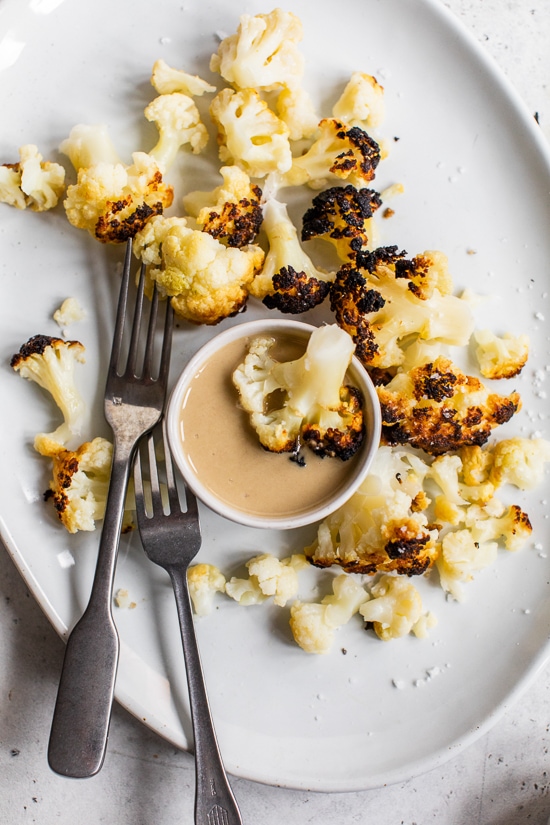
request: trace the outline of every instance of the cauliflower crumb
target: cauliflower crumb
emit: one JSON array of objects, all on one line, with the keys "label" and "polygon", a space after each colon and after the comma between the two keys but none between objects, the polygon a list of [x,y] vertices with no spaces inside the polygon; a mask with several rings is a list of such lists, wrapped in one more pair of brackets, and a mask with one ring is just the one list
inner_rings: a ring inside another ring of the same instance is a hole
[{"label": "cauliflower crumb", "polygon": [[114,601],[116,606],[122,609],[135,609],[137,606],[136,602],[130,600],[129,591],[123,588],[119,588],[116,592],[114,597]]},{"label": "cauliflower crumb", "polygon": [[76,298],[71,297],[64,300],[60,307],[53,313],[53,319],[62,329],[74,323],[83,320],[87,315],[80,305]]}]

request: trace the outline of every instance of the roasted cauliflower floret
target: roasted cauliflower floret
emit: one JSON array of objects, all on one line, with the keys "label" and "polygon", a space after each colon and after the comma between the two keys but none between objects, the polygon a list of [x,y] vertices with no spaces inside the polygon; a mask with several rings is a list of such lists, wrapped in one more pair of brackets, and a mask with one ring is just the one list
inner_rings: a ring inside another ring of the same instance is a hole
[{"label": "roasted cauliflower floret", "polygon": [[303,242],[318,237],[330,242],[334,245],[340,258],[345,261],[355,260],[358,251],[362,249],[371,249],[377,245],[378,233],[373,217],[382,202],[377,192],[368,188],[357,189],[350,184],[344,187],[333,187],[322,192],[313,199],[312,205],[305,213],[303,217],[301,238]]},{"label": "roasted cauliflower floret", "polygon": [[40,436],[36,445],[39,452],[44,456],[53,459],[53,476],[44,500],[52,501],[58,517],[69,533],[95,530],[95,521],[103,519],[110,479],[112,456],[112,443],[99,437],[83,444],[74,451],[65,449],[63,445],[45,436]]},{"label": "roasted cauliflower floret", "polygon": [[151,79],[151,83],[157,92],[161,95],[179,93],[193,97],[215,92],[216,88],[199,77],[171,67],[164,60],[160,59],[154,62]]},{"label": "roasted cauliflower floret", "polygon": [[187,577],[190,598],[193,605],[194,613],[199,616],[203,616],[207,615],[211,612],[213,607],[216,592],[225,593],[226,578],[217,566],[211,564],[201,563],[188,568]]},{"label": "roasted cauliflower floret", "polygon": [[29,208],[33,211],[39,212],[46,211],[56,206],[65,186],[65,171],[62,165],[49,161],[44,161],[36,146],[32,144],[25,144],[19,148],[19,162],[0,165],[0,202],[6,203],[19,209]]},{"label": "roasted cauliflower floret", "polygon": [[528,515],[517,505],[511,505],[500,515],[487,515],[483,508],[477,505],[472,505],[467,514],[466,523],[475,542],[482,543],[503,540],[506,549],[514,552],[523,547],[532,534],[532,527]]},{"label": "roasted cauliflower floret", "polygon": [[313,564],[320,567],[339,565],[346,571],[368,574],[393,571],[410,576],[423,574],[435,560],[437,531],[430,526],[424,512],[416,510],[415,502],[423,491],[422,485],[428,466],[417,457],[388,447],[379,449],[368,475],[356,493],[341,507],[322,521],[318,528],[316,540],[303,551]]},{"label": "roasted cauliflower floret", "polygon": [[282,176],[282,185],[297,185],[308,184],[315,189],[321,189],[331,183],[345,181],[361,188],[373,179],[380,159],[380,146],[368,133],[356,126],[349,126],[337,119],[322,119],[319,124],[319,134],[311,146],[304,154],[293,159],[291,169],[278,171],[287,173]]},{"label": "roasted cauliflower floret", "polygon": [[264,254],[259,247],[252,245],[239,249],[226,246],[207,233],[187,227],[185,218],[154,216],[134,238],[134,252],[148,267],[147,273],[150,282],[156,282],[162,294],[170,298],[176,313],[194,323],[211,325],[236,314],[244,308],[248,297],[248,290],[256,272],[263,264]]},{"label": "roasted cauliflower floret", "polygon": [[[318,327],[312,332],[304,355],[294,361],[276,362],[270,354],[276,340],[272,338],[258,338],[251,343],[248,354],[233,374],[233,382],[239,393],[242,407],[249,415],[251,424],[264,448],[273,452],[297,452],[302,443],[321,456],[329,456],[347,460],[355,454],[361,445],[364,434],[362,399],[358,390],[343,383],[352,357],[353,345],[350,338],[335,325]],[[274,409],[269,406],[269,398],[275,391],[283,396]]]},{"label": "roasted cauliflower floret", "polygon": [[422,340],[458,346],[466,345],[473,329],[473,317],[468,303],[448,293],[450,288],[445,256],[440,253],[425,252],[409,260],[395,247],[381,247],[371,252],[360,252],[357,257],[360,267],[345,263],[338,272],[330,292],[330,303],[338,324],[351,335],[356,345],[356,355],[367,368],[385,368],[398,366],[405,361],[404,343],[410,344],[412,335]]},{"label": "roasted cauliflower floret", "polygon": [[271,172],[283,173],[290,169],[292,161],[288,127],[269,107],[254,89],[246,89],[239,91],[224,88],[213,100],[210,107],[210,114],[218,130],[219,157],[222,162],[237,165],[252,177],[262,178]]},{"label": "roasted cauliflower floret", "polygon": [[224,182],[211,192],[194,191],[185,196],[183,202],[188,213],[196,218],[196,222],[198,227],[229,246],[240,247],[253,243],[261,227],[263,216],[261,204],[262,190],[258,185],[252,184],[246,172],[234,165],[221,167],[220,172]]},{"label": "roasted cauliflower floret", "polygon": [[381,125],[385,116],[384,89],[372,75],[359,72],[354,72],[333,109],[333,117],[352,126],[358,126],[364,129],[375,129]]},{"label": "roasted cauliflower floret", "polygon": [[458,601],[463,601],[465,596],[462,585],[473,580],[476,573],[493,564],[497,558],[498,546],[497,541],[480,542],[474,537],[469,529],[462,529],[447,533],[443,538],[441,544],[441,549],[436,562],[442,588]]},{"label": "roasted cauliflower floret", "polygon": [[150,150],[149,155],[158,165],[162,172],[166,171],[173,162],[179,149],[185,145],[189,145],[194,154],[200,153],[205,147],[208,141],[208,132],[201,120],[199,112],[192,98],[188,95],[177,92],[169,94],[163,94],[154,99],[145,109],[144,113],[147,120],[154,123],[159,132],[159,137],[155,146]]},{"label": "roasted cauliflower floret", "polygon": [[72,436],[80,435],[85,409],[85,404],[75,382],[75,368],[78,363],[83,363],[85,348],[79,341],[68,341],[44,335],[35,335],[29,339],[11,359],[10,364],[21,376],[34,382],[50,393],[63,416],[64,422],[52,434],[37,436],[50,439],[62,445],[66,444]]},{"label": "roasted cauliflower floret", "polygon": [[368,598],[367,592],[354,578],[344,573],[334,578],[332,585],[334,594],[325,596],[320,603],[305,603],[297,600],[291,607],[290,616],[290,625],[293,636],[297,644],[307,653],[324,654],[329,652],[334,640],[336,630],[349,622]]},{"label": "roasted cauliflower floret", "polygon": [[545,464],[550,461],[550,441],[540,438],[531,439],[516,437],[498,442],[491,451],[491,465],[488,474],[489,480],[496,486],[509,483],[523,490],[533,489],[541,484],[544,478]]},{"label": "roasted cauliflower floret", "polygon": [[269,247],[262,270],[255,278],[250,288],[251,294],[260,299],[269,309],[277,309],[284,313],[297,314],[311,309],[324,301],[328,294],[334,275],[317,268],[303,249],[299,241],[296,229],[288,214],[286,205],[270,197],[263,207],[263,229],[267,236]]},{"label": "roasted cauliflower floret", "polygon": [[222,40],[216,53],[211,58],[210,69],[218,73],[229,83],[239,89],[253,89],[274,90],[282,85],[295,86],[301,79],[304,69],[304,59],[298,48],[298,43],[302,40],[303,30],[301,20],[294,14],[277,8],[267,14],[259,14],[255,16],[244,14],[240,16],[240,23],[236,32]]},{"label": "roasted cauliflower floret", "polygon": [[118,159],[105,127],[80,125],[73,128],[68,139],[61,144],[60,150],[69,157],[77,172],[77,183],[68,187],[64,205],[68,220],[73,226],[89,231],[92,236],[104,243],[122,243],[135,235],[152,216],[161,214],[173,201],[173,189],[163,182],[162,172],[157,162],[148,154],[136,151],[132,156],[132,164],[127,166]]},{"label": "roasted cauliflower floret", "polygon": [[[411,582],[399,577],[387,575],[383,575],[370,589],[370,598],[360,606],[359,611],[367,623],[372,623],[377,636],[384,641],[400,638],[415,631],[415,626],[420,625],[423,617],[423,603],[419,592]],[[432,620],[427,623],[432,626],[436,622]],[[420,635],[425,635],[423,629]]]},{"label": "roasted cauliflower floret", "polygon": [[521,402],[518,394],[514,392],[507,396],[502,396],[487,390],[478,378],[466,375],[447,358],[440,357],[404,372],[399,372],[386,386],[376,387],[381,406],[384,439],[390,444],[409,444],[432,455],[437,455],[469,445],[481,445],[486,443],[494,428],[508,421],[520,407]]},{"label": "roasted cauliflower floret", "polygon": [[515,336],[506,332],[501,338],[487,329],[474,331],[474,336],[477,346],[475,351],[481,373],[484,377],[492,379],[511,378],[520,373],[528,360],[529,350],[529,338],[525,335]]}]

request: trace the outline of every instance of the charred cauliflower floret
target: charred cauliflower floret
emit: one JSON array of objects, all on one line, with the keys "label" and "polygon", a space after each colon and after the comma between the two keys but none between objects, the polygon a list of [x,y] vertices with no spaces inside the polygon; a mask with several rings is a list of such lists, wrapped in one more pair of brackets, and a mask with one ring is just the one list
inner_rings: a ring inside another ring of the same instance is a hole
[{"label": "charred cauliflower floret", "polygon": [[520,397],[515,391],[508,396],[502,396],[488,390],[477,377],[466,375],[447,358],[440,357],[431,362],[424,363],[406,372],[399,372],[385,387],[376,387],[381,406],[384,440],[390,444],[407,444],[424,450],[431,455],[437,455],[469,445],[481,445],[486,443],[494,428],[508,421],[520,407]]},{"label": "charred cauliflower floret", "polygon": [[157,92],[161,95],[176,93],[180,93],[192,97],[201,96],[206,93],[212,93],[216,91],[216,88],[199,77],[171,67],[164,60],[160,59],[154,62],[151,79],[151,83]]},{"label": "charred cauliflower floret", "polygon": [[[361,445],[364,434],[362,399],[358,390],[344,383],[353,352],[353,342],[335,324],[318,328],[312,332],[305,354],[295,361],[277,362],[272,358],[271,351],[275,343],[274,338],[257,338],[251,344],[245,360],[233,373],[233,382],[239,393],[242,407],[249,414],[251,424],[264,448],[273,452],[297,452],[302,443],[321,456],[329,456],[347,460],[355,454]],[[275,392],[282,395],[282,400],[273,408],[268,402]]]},{"label": "charred cauliflower floret", "polygon": [[423,492],[422,482],[429,467],[417,457],[388,447],[381,447],[378,452],[367,477],[355,494],[335,512],[323,520],[319,526],[316,539],[304,552],[314,566],[325,567],[338,565],[347,571],[368,574],[393,571],[409,576],[420,575],[430,568],[435,558],[437,530],[429,525],[426,515],[415,506]]},{"label": "charred cauliflower floret", "polygon": [[301,21],[295,14],[277,8],[267,14],[260,14],[253,16],[246,14],[241,15],[237,31],[220,42],[217,52],[211,58],[210,69],[218,73],[229,83],[238,89],[252,89],[277,90],[281,85],[294,86],[301,81],[304,69],[304,59],[297,46],[303,36],[303,29]]},{"label": "charred cauliflower floret", "polygon": [[346,181],[358,187],[362,187],[373,179],[380,159],[380,146],[367,132],[356,126],[349,126],[338,119],[322,119],[319,124],[319,135],[305,154],[294,158],[291,167],[282,178],[282,184],[293,186],[306,184],[315,189],[321,189],[331,183]]},{"label": "charred cauliflower floret", "polygon": [[53,476],[44,499],[52,502],[58,517],[69,533],[95,530],[95,521],[103,519],[110,479],[112,456],[112,443],[99,437],[83,444],[74,451],[65,449],[62,445],[43,436],[36,446],[42,455],[53,460]]},{"label": "charred cauliflower floret", "polygon": [[[419,592],[411,582],[399,577],[387,575],[383,575],[370,589],[371,598],[363,603],[358,610],[367,623],[372,623],[377,636],[384,641],[400,638],[414,632],[417,625],[432,626],[436,623],[434,617],[430,617],[426,623],[422,623],[423,611],[423,603]],[[419,632],[424,635],[423,629]]]},{"label": "charred cauliflower floret", "polygon": [[345,263],[338,272],[330,292],[330,302],[338,324],[351,335],[356,345],[356,355],[365,366],[371,368],[385,368],[398,366],[404,362],[405,354],[401,344],[410,343],[412,335],[422,340],[458,346],[466,345],[473,329],[473,318],[469,304],[449,293],[451,285],[445,256],[438,252],[426,252],[411,259],[405,258],[405,253],[392,246],[379,248],[371,252],[361,252],[357,255],[358,267]]},{"label": "charred cauliflower floret", "polygon": [[466,523],[474,540],[479,543],[485,543],[502,540],[506,549],[512,551],[517,551],[523,547],[532,534],[532,526],[528,514],[517,505],[512,505],[505,509],[501,515],[491,515],[479,505],[472,505],[467,514]]},{"label": "charred cauliflower floret", "polygon": [[475,351],[481,374],[485,377],[491,379],[512,378],[520,373],[528,360],[529,350],[529,338],[525,335],[515,336],[506,332],[501,338],[489,330],[475,330],[474,335],[477,346]]},{"label": "charred cauliflower floret", "polygon": [[201,563],[188,568],[187,577],[190,597],[193,605],[194,613],[198,616],[203,616],[207,615],[211,612],[213,607],[215,594],[225,592],[226,580],[222,572],[215,565],[209,564]]},{"label": "charred cauliflower floret", "polygon": [[258,246],[250,245],[241,249],[226,246],[207,233],[187,227],[185,219],[176,217],[154,216],[134,238],[134,253],[148,266],[147,275],[150,282],[156,282],[162,295],[169,297],[176,313],[194,323],[214,325],[227,317],[233,316],[243,309],[248,298],[248,290],[256,272],[263,263],[264,253]]},{"label": "charred cauliflower floret", "polygon": [[358,126],[364,129],[375,129],[381,125],[385,116],[384,89],[373,76],[359,72],[354,72],[333,109],[333,116],[337,119],[353,126]]},{"label": "charred cauliflower floret", "polygon": [[68,139],[61,144],[60,151],[68,155],[77,172],[77,183],[68,187],[64,205],[68,220],[75,227],[87,230],[93,237],[104,243],[122,243],[135,235],[152,216],[160,214],[171,205],[173,198],[173,189],[164,183],[162,172],[156,160],[146,153],[136,151],[132,157],[132,164],[128,166],[120,161],[104,127],[79,125],[73,128]]},{"label": "charred cauliflower floret", "polygon": [[219,169],[224,182],[211,192],[195,191],[185,196],[183,202],[188,213],[196,218],[197,226],[201,229],[229,246],[240,247],[253,243],[261,227],[263,216],[261,204],[262,190],[258,185],[252,184],[248,175],[237,166],[225,166]]},{"label": "charred cauliflower floret", "polygon": [[340,258],[345,261],[354,260],[361,249],[371,249],[376,246],[377,232],[373,216],[382,203],[379,194],[375,191],[367,188],[357,189],[350,184],[344,187],[333,187],[321,193],[314,198],[311,206],[305,213],[303,217],[301,238],[303,242],[319,236],[334,245]]},{"label": "charred cauliflower floret", "polygon": [[19,148],[19,162],[0,165],[0,201],[20,209],[29,208],[33,211],[40,212],[46,211],[56,206],[65,186],[65,170],[61,165],[48,161],[44,161],[36,146],[31,144],[26,144]]},{"label": "charred cauliflower floret", "polygon": [[336,631],[350,621],[368,598],[367,592],[354,578],[344,574],[335,577],[332,583],[333,593],[324,597],[320,603],[313,602],[307,603],[299,601],[294,602],[290,611],[290,627],[295,641],[305,652],[317,654],[325,654],[329,652],[334,640]]},{"label": "charred cauliflower floret", "polygon": [[270,197],[263,207],[263,229],[267,236],[269,247],[262,270],[255,278],[250,288],[251,294],[260,299],[270,309],[277,309],[284,313],[296,314],[304,312],[322,303],[328,295],[334,275],[317,269],[300,244],[296,229],[288,214],[286,205]]},{"label": "charred cauliflower floret", "polygon": [[211,117],[218,130],[219,157],[222,162],[229,164],[236,164],[252,177],[262,178],[271,173],[285,173],[292,166],[292,158],[289,140],[289,130],[285,123],[273,112],[254,89],[245,89],[238,91],[226,88],[213,99],[210,108]]},{"label": "charred cauliflower floret", "polygon": [[21,376],[34,382],[50,393],[63,416],[64,421],[54,432],[48,435],[42,434],[36,438],[48,438],[60,444],[66,444],[72,436],[80,434],[85,408],[84,402],[76,385],[74,372],[77,364],[84,362],[84,346],[78,341],[68,341],[44,335],[35,335],[29,339],[11,359],[10,364]]}]

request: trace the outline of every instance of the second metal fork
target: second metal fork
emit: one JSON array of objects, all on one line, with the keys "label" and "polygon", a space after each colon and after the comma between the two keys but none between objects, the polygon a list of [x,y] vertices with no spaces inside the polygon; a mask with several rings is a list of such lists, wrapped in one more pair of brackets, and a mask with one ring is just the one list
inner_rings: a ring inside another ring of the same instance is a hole
[{"label": "second metal fork", "polygon": [[154,433],[147,436],[143,464],[148,464],[151,490],[150,507],[144,488],[140,450],[135,457],[134,477],[137,519],[143,547],[149,559],[167,571],[173,586],[182,638],[193,728],[196,772],[195,825],[241,825],[241,816],[226,775],[218,746],[208,700],[195,632],[187,579],[187,568],[200,549],[201,537],[196,498],[184,484],[187,510],[182,511],[164,426],[162,427],[167,498],[167,502],[163,502],[156,455]]},{"label": "second metal fork", "polygon": [[163,340],[158,375],[154,374],[154,351],[158,298],[156,288],[151,302],[142,367],[137,369],[141,356],[142,323],[145,271],[142,266],[132,325],[126,366],[120,369],[127,327],[128,299],[132,253],[130,240],[127,247],[116,321],[115,332],[105,392],[105,416],[113,431],[114,443],[111,476],[92,590],[87,608],[68,639],[49,741],[48,760],[51,768],[62,775],[81,778],[92,776],[101,768],[105,755],[119,653],[119,638],[112,614],[113,583],[125,500],[133,460],[139,439],[159,421],[165,403],[171,347],[173,311],[167,300]]}]

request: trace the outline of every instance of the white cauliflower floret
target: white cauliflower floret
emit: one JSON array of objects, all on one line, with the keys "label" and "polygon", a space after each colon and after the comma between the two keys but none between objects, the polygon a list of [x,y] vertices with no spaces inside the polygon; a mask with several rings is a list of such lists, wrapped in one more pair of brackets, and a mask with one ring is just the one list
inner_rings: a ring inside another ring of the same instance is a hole
[{"label": "white cauliflower floret", "polygon": [[164,60],[160,59],[154,62],[151,79],[151,83],[157,92],[161,95],[176,93],[180,93],[191,97],[200,96],[206,93],[211,93],[216,91],[215,87],[208,83],[198,76],[189,74],[187,72],[170,67]]},{"label": "white cauliflower floret", "polygon": [[222,166],[219,171],[223,179],[222,183],[212,191],[193,191],[183,198],[184,207],[190,215],[195,217],[198,227],[229,246],[242,247],[254,242],[262,224],[263,216],[261,205],[262,191],[258,185],[252,183],[247,173],[237,166]]},{"label": "white cauliflower floret", "polygon": [[481,373],[485,378],[495,379],[510,378],[519,374],[527,362],[529,353],[529,339],[527,335],[514,336],[510,333],[505,333],[501,338],[488,329],[474,331],[474,336],[477,346],[475,351]]},{"label": "white cauliflower floret", "polygon": [[190,96],[177,92],[169,94],[163,94],[153,100],[144,111],[145,116],[150,122],[154,122],[159,132],[159,138],[157,143],[148,154],[156,162],[163,173],[173,162],[179,149],[183,146],[189,144],[194,154],[200,153],[205,147],[208,141],[208,132],[200,117],[198,109]]},{"label": "white cauliflower floret", "polygon": [[254,89],[246,89],[236,92],[230,89],[224,89],[213,100],[210,107],[211,116],[218,129],[220,160],[225,163],[235,163],[251,176],[261,178],[272,172],[283,173],[290,169],[293,162],[289,140],[289,129],[282,120],[278,118]]},{"label": "white cauliflower floret", "polygon": [[257,603],[272,596],[275,605],[284,607],[289,600],[297,595],[298,589],[298,580],[297,571],[308,565],[305,557],[299,554],[280,560],[271,554],[266,553],[255,557],[249,560],[246,565],[249,573],[249,580],[232,578],[226,588],[226,592],[233,598],[243,604]]},{"label": "white cauliflower floret", "polygon": [[333,579],[333,594],[325,596],[320,603],[305,603],[297,600],[291,607],[290,625],[293,636],[297,644],[305,651],[309,653],[322,654],[328,653],[333,643],[336,630],[349,622],[368,598],[366,591],[355,579],[345,574],[341,574]]},{"label": "white cauliflower floret", "polygon": [[[315,329],[310,336],[306,351],[302,357],[292,361],[275,362],[269,353],[275,342],[275,338],[259,338],[252,341],[244,361],[233,373],[233,382],[239,392],[242,408],[249,413],[251,424],[264,447],[273,452],[293,452],[299,444],[306,445],[320,455],[337,456],[344,460],[355,454],[363,439],[363,416],[360,396],[355,388],[344,386],[344,378],[352,356],[353,346],[348,336],[334,324]],[[268,409],[267,399],[275,390],[284,392],[279,408]]]},{"label": "white cauliflower floret", "polygon": [[239,89],[257,89],[272,90],[283,84],[292,86],[299,82],[303,74],[304,66],[304,59],[297,47],[303,36],[302,21],[294,14],[277,8],[267,14],[252,16],[244,13],[240,18],[240,23],[237,32],[222,40],[216,53],[211,58],[210,69],[218,73],[227,81]]},{"label": "white cauliflower floret", "polygon": [[293,87],[285,86],[277,97],[276,108],[278,116],[288,127],[290,140],[297,141],[313,137],[317,132],[319,120],[312,99],[303,87]]},{"label": "white cauliflower floret", "polygon": [[433,479],[440,488],[447,503],[460,506],[474,501],[481,504],[487,502],[493,497],[495,490],[495,485],[488,481],[472,485],[466,484],[463,480],[463,462],[461,456],[456,454],[436,456],[430,467],[428,476]]},{"label": "white cauliflower floret", "polygon": [[468,528],[446,533],[441,542],[441,551],[436,562],[442,588],[458,601],[464,601],[464,593],[462,584],[472,581],[475,574],[491,565],[497,560],[498,545],[496,541],[478,540]]},{"label": "white cauliflower floret", "polygon": [[352,126],[358,126],[364,129],[375,129],[381,125],[385,116],[384,88],[378,83],[375,77],[361,72],[354,72],[337,102],[333,108],[333,117]]},{"label": "white cauliflower floret", "polygon": [[509,439],[502,440],[495,445],[492,451],[492,463],[489,473],[489,479],[496,486],[509,483],[523,490],[532,489],[541,484],[544,478],[545,464],[550,461],[550,441],[540,438],[534,438],[530,439],[517,437]]},{"label": "white cauliflower floret", "polygon": [[65,449],[63,445],[45,436],[38,436],[35,445],[40,454],[53,460],[53,476],[44,499],[52,501],[58,517],[69,533],[95,530],[95,521],[103,519],[110,478],[113,448],[111,443],[103,438],[97,437],[90,442],[86,442],[73,451]]},{"label": "white cauliflower floret", "polygon": [[269,309],[277,309],[284,313],[299,314],[312,308],[323,302],[329,292],[331,283],[334,279],[334,273],[328,273],[316,267],[301,246],[296,229],[288,214],[286,204],[269,197],[263,208],[263,229],[266,233],[269,246],[262,270],[255,278],[250,287],[250,294],[262,300]]},{"label": "white cauliflower floret", "polygon": [[132,237],[154,215],[160,214],[172,204],[174,190],[163,182],[161,169],[155,159],[143,152],[134,152],[131,165],[120,162],[105,126],[94,126],[78,125],[73,128],[68,139],[61,144],[60,151],[67,155],[77,171],[77,183],[69,186],[64,204],[68,220],[75,227],[87,230],[98,240],[104,243],[121,243]]},{"label": "white cauliflower floret", "polygon": [[48,161],[44,161],[36,146],[32,144],[26,144],[19,148],[19,162],[11,164],[0,164],[0,202],[6,203],[20,209],[24,209],[28,207],[33,211],[40,212],[48,210],[56,206],[64,189],[65,171],[61,165]]},{"label": "white cauliflower floret", "polygon": [[411,582],[399,577],[387,575],[383,575],[371,588],[370,592],[371,598],[358,609],[366,622],[372,622],[377,636],[384,641],[400,638],[410,633],[419,622],[423,625],[421,632],[425,629],[426,622],[422,623],[423,611],[423,606],[420,594]]},{"label": "white cauliflower floret", "polygon": [[76,385],[74,372],[77,363],[84,363],[84,346],[78,341],[65,341],[61,339],[42,335],[36,335],[29,339],[12,358],[10,364],[21,376],[34,382],[50,393],[62,413],[64,421],[54,432],[45,437],[63,445],[67,443],[72,436],[80,434],[85,408],[83,399]]},{"label": "white cauliflower floret", "polygon": [[189,568],[187,574],[188,587],[195,614],[199,616],[203,616],[208,615],[211,611],[213,606],[215,594],[225,592],[226,580],[219,568],[212,564],[200,563]]},{"label": "white cauliflower floret", "polygon": [[194,323],[205,324],[216,324],[224,318],[237,314],[246,304],[249,287],[257,271],[263,263],[264,253],[258,246],[250,245],[242,249],[226,246],[207,233],[188,228],[184,218],[154,216],[134,238],[134,252],[148,267],[148,279],[157,283],[160,293],[169,297],[176,313]]},{"label": "white cauliflower floret", "polygon": [[382,446],[377,452],[369,473],[357,492],[343,505],[320,523],[315,542],[304,551],[314,565],[322,567],[337,565],[348,571],[369,574],[394,571],[407,575],[421,575],[431,566],[435,558],[437,531],[429,526],[427,516],[417,509],[417,501],[426,498],[421,485],[428,468],[422,460],[413,455]]}]

